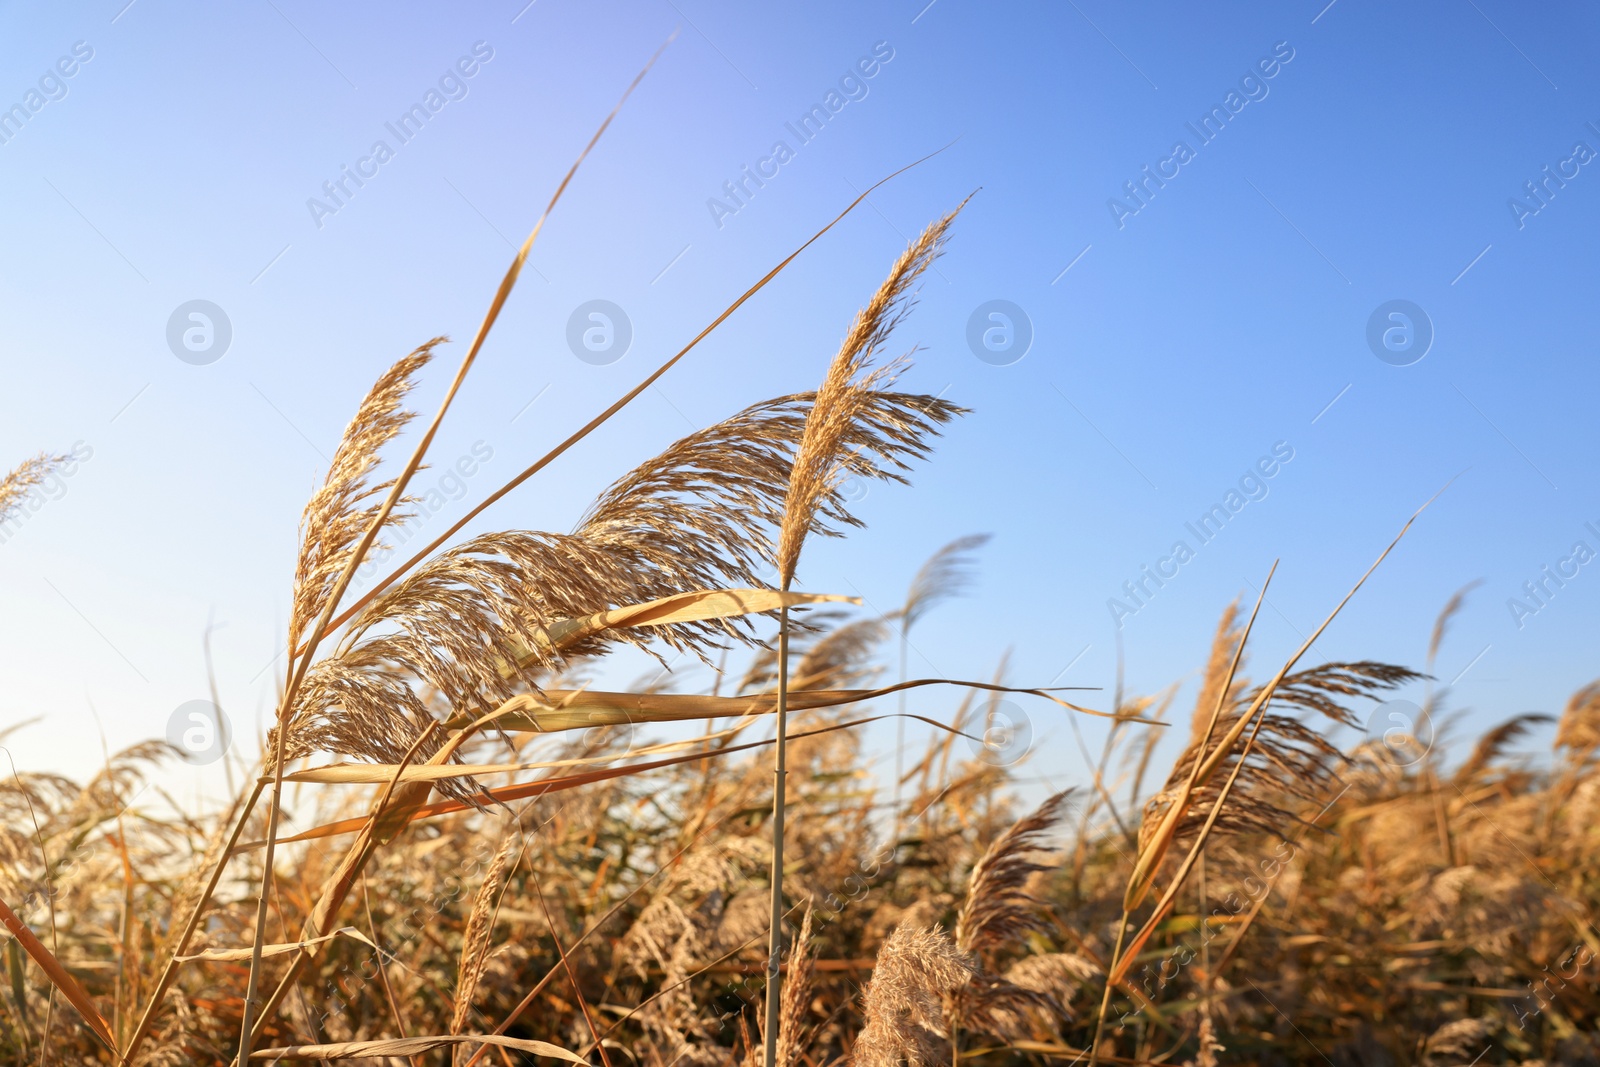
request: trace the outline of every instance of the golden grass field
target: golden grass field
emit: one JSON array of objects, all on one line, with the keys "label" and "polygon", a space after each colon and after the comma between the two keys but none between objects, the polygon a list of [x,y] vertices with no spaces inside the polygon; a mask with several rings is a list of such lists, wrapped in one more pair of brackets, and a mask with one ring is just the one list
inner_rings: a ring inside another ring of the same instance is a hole
[{"label": "golden grass field", "polygon": [[[1508,748],[1531,723],[1524,715],[1451,752],[1403,737],[1341,749],[1328,740],[1402,685],[1428,685],[1427,711],[1441,717],[1448,695],[1426,681],[1461,597],[1443,606],[1424,665],[1274,663],[1249,681],[1250,605],[1223,609],[1193,709],[1173,707],[1173,696],[1008,689],[1003,663],[989,680],[901,680],[891,668],[904,633],[962,586],[977,539],[958,540],[927,562],[900,608],[882,617],[792,585],[807,540],[859,526],[839,489],[843,477],[902,479],[961,408],[897,390],[891,337],[955,219],[952,212],[911,244],[855,319],[817,391],[762,401],[682,440],[612,483],[570,534],[511,530],[450,542],[460,523],[358,599],[345,598],[351,576],[408,509],[407,487],[514,284],[539,227],[520,251],[433,420],[413,427],[406,397],[439,348],[433,340],[391,366],[361,401],[301,522],[286,659],[273,726],[233,802],[200,812],[157,801],[165,741],[117,752],[90,782],[19,772],[0,782],[0,915],[7,927],[0,1063],[165,1065],[318,1060],[457,1065],[562,1061],[610,1067],[871,1067],[1081,1063],[1598,1064],[1596,824],[1600,824],[1600,685],[1572,697],[1541,770]],[[1112,720],[1094,775],[1033,808],[1018,800],[1027,763],[993,758],[992,718],[1003,696],[1041,719],[1095,714]],[[622,648],[689,654],[718,668],[712,692],[601,691],[590,682]],[[932,685],[962,695],[953,718],[910,720],[920,741],[885,785],[859,738],[864,722],[916,710]],[[614,414],[697,343],[704,332],[620,401],[469,514],[462,525]],[[46,454],[22,464],[0,486],[0,511],[12,506],[57,462]],[[1155,748],[1164,731],[1185,739],[1169,767]],[[785,260],[707,328],[707,333],[790,262]],[[411,426],[416,444],[398,456],[389,447]]]}]

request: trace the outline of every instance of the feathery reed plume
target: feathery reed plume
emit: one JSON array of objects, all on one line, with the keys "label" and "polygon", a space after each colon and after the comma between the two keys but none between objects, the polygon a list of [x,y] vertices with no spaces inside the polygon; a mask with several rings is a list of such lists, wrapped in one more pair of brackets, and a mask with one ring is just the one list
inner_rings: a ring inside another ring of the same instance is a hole
[{"label": "feathery reed plume", "polygon": [[473,900],[463,931],[453,1012],[449,1032],[454,1035],[463,1033],[472,1014],[474,997],[485,966],[494,916],[499,904],[499,896],[508,860],[520,837],[513,826],[508,829],[494,855]]},{"label": "feathery reed plume", "polygon": [[1016,942],[1027,933],[1048,928],[1039,911],[1042,903],[1024,890],[1034,874],[1050,869],[1029,857],[1043,848],[1041,840],[1061,819],[1071,790],[1050,795],[1034,812],[1013,824],[990,845],[972,870],[966,899],[956,922],[955,943],[960,950],[980,955]]},{"label": "feathery reed plume", "polygon": [[[1237,748],[1220,754],[1214,745],[1207,745],[1204,725],[1196,715],[1195,730],[1174,764],[1164,788],[1146,803],[1138,840],[1141,853],[1150,845],[1172,806],[1185,791],[1199,760],[1216,768],[1188,792],[1189,805],[1172,832],[1170,845],[1189,840],[1205,825],[1236,764],[1242,763],[1237,780],[1230,788],[1230,803],[1215,820],[1215,833],[1261,832],[1278,835],[1286,825],[1301,822],[1290,802],[1313,803],[1324,797],[1346,757],[1319,732],[1296,718],[1273,711],[1312,711],[1338,725],[1359,728],[1361,724],[1345,702],[1358,697],[1376,701],[1382,694],[1423,677],[1416,671],[1390,664],[1363,661],[1352,663],[1330,663],[1283,677],[1268,698],[1248,754]],[[1212,737],[1228,735],[1257,704],[1266,687],[1240,692],[1244,684],[1234,684],[1212,731]]]},{"label": "feathery reed plume", "polygon": [[854,686],[876,675],[878,671],[871,659],[888,635],[887,622],[878,616],[855,620],[836,628],[811,644],[800,658],[790,681],[790,691],[839,689]]},{"label": "feathery reed plume", "polygon": [[[292,759],[323,751],[394,764],[436,716],[453,714],[482,715],[549,673],[622,642],[649,651],[657,644],[704,657],[727,641],[751,642],[754,633],[747,619],[684,622],[642,629],[608,628],[556,649],[550,636],[559,623],[616,606],[649,601],[689,590],[758,585],[757,571],[774,556],[773,542],[796,448],[815,396],[800,393],[763,402],[674,443],[602,492],[572,534],[514,531],[485,534],[436,556],[375,600],[351,624],[336,655],[318,662],[307,676],[285,746]],[[925,453],[924,438],[962,410],[937,398],[901,393],[875,392],[846,433],[852,472],[867,479],[902,480],[909,461]],[[814,530],[860,524],[836,490],[820,499]],[[440,785],[460,800],[476,791],[469,783]]]},{"label": "feathery reed plume", "polygon": [[1468,583],[1453,594],[1437,617],[1430,636],[1427,655],[1427,665],[1430,673],[1443,639],[1453,618],[1464,607],[1466,595],[1473,589],[1482,584],[1481,580]]},{"label": "feathery reed plume", "polygon": [[773,1067],[797,1067],[801,1059],[802,1040],[805,1035],[802,1028],[810,1004],[815,960],[815,953],[811,944],[813,920],[812,908],[808,902],[799,932],[791,951],[788,968],[788,979],[783,985],[780,1025]]},{"label": "feathery reed plume", "polygon": [[864,1022],[850,1055],[852,1067],[932,1067],[945,1061],[947,1035],[943,1017],[943,999],[959,991],[979,973],[973,957],[961,951],[941,929],[904,922],[894,928],[878,952],[872,978],[864,993],[862,1013]]},{"label": "feathery reed plume", "polygon": [[[902,254],[871,301],[857,315],[816,394],[794,453],[778,534],[776,560],[781,591],[790,590],[803,545],[851,465],[850,452],[860,455],[862,447],[850,448],[853,431],[872,411],[876,400],[898,371],[898,363],[874,369],[871,362],[912,305],[912,286],[941,251],[947,230],[964,203],[931,225]],[[764,1041],[766,1065],[775,1064],[781,1002],[780,958],[782,941],[784,829],[786,790],[789,613],[786,606],[780,611],[773,807],[770,925]],[[921,434],[908,442],[908,449],[922,455],[929,447]],[[864,447],[883,454],[875,440]]]},{"label": "feathery reed plume", "polygon": [[1554,742],[1556,748],[1565,748],[1573,762],[1581,764],[1600,747],[1600,681],[1595,681],[1577,691],[1569,700],[1560,718]]},{"label": "feathery reed plume", "polygon": [[[297,560],[287,645],[291,651],[299,647],[307,626],[317,618],[349,560],[350,554],[379,511],[383,495],[392,485],[392,480],[373,484],[369,480],[381,463],[381,452],[416,415],[401,406],[415,384],[415,375],[431,360],[434,348],[446,339],[434,338],[397,362],[377,379],[344,432],[321,487],[308,499],[301,520],[301,545]],[[397,509],[388,514],[386,525],[402,524],[408,516]]]},{"label": "feathery reed plume", "polygon": [[[918,620],[940,601],[959,595],[972,583],[971,554],[991,540],[991,534],[974,534],[955,539],[941,548],[925,561],[914,577],[903,605],[892,615],[899,623],[899,681],[903,683],[908,675],[909,632]],[[894,836],[898,838],[902,804],[901,797],[906,726],[906,696],[903,692],[898,699],[893,797]]]},{"label": "feathery reed plume", "polygon": [[1457,770],[1453,778],[1458,786],[1474,782],[1490,765],[1502,755],[1507,746],[1527,733],[1531,727],[1557,721],[1553,716],[1540,713],[1524,713],[1508,719],[1480,737],[1468,759]]},{"label": "feathery reed plume", "polygon": [[[1207,731],[1214,711],[1219,706],[1227,707],[1236,702],[1237,694],[1233,678],[1234,672],[1233,665],[1243,635],[1238,621],[1239,601],[1235,600],[1226,606],[1218,622],[1192,715],[1189,747],[1194,747]],[[1231,688],[1225,697],[1222,690],[1225,685]],[[1240,666],[1244,662],[1242,655],[1239,659]]]},{"label": "feathery reed plume", "polygon": [[42,453],[23,462],[0,479],[0,522],[6,521],[15,509],[21,506],[31,490],[44,482],[57,468],[70,461],[70,455],[50,455]]},{"label": "feathery reed plume", "polygon": [[1012,1041],[1028,1038],[1031,1023],[1059,1017],[1065,1013],[1063,970],[1073,968],[1069,961],[1044,962],[1048,957],[1029,956],[1018,962],[1038,961],[1000,974],[992,966],[1000,952],[1020,946],[1030,933],[1044,933],[1051,927],[1044,917],[1045,902],[1027,892],[1035,876],[1051,868],[1030,858],[1044,849],[1042,839],[1062,818],[1070,790],[1049,796],[1036,810],[1012,824],[992,842],[971,870],[965,902],[957,915],[955,945],[978,962],[978,972],[970,983],[946,1000],[946,1015],[952,1038],[960,1031],[976,1030]]},{"label": "feathery reed plume", "polygon": [[947,543],[925,561],[916,573],[908,590],[905,602],[896,614],[907,632],[939,602],[962,595],[973,583],[972,554],[991,540],[992,534],[983,533],[963,536]]},{"label": "feathery reed plume", "polygon": [[805,539],[812,530],[819,509],[831,497],[850,465],[845,455],[853,427],[870,409],[874,393],[894,378],[901,366],[897,363],[873,369],[871,362],[914,304],[912,287],[941,252],[948,228],[964,204],[929,226],[903,253],[868,305],[860,310],[816,394],[797,449],[785,501],[777,555],[780,586],[790,587]]}]

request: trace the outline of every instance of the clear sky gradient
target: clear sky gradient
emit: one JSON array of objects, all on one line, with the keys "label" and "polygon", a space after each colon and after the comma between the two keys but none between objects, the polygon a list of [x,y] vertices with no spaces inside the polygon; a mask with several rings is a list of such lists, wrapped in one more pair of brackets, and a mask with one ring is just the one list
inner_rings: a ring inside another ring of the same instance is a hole
[{"label": "clear sky gradient", "polygon": [[[0,6],[0,107],[0,230],[4,379],[0,464],[77,448],[82,460],[0,544],[1,724],[45,716],[7,741],[23,768],[92,772],[101,750],[162,734],[175,707],[206,695],[206,627],[223,701],[248,746],[273,703],[299,513],[363,392],[389,362],[437,333],[453,338],[416,397],[430,413],[511,256],[571,161],[652,51],[680,31],[569,188],[434,449],[432,535],[631,386],[872,182],[939,147],[948,149],[883,187],[624,413],[474,525],[566,530],[608,481],[675,438],[759,399],[815,385],[854,312],[920,227],[976,190],[899,341],[922,349],[904,384],[971,406],[909,488],[873,486],[857,507],[868,529],[807,550],[803,585],[893,606],[923,558],[953,537],[992,532],[973,595],[944,606],[913,633],[913,673],[985,678],[1009,649],[1012,682],[1113,687],[1120,640],[1131,692],[1183,682],[1182,721],[1219,612],[1281,560],[1254,642],[1256,677],[1299,645],[1421,503],[1451,484],[1312,652],[1312,660],[1373,658],[1422,667],[1432,619],[1456,589],[1478,580],[1436,666],[1469,733],[1520,711],[1552,711],[1599,672],[1600,566],[1574,549],[1600,550],[1594,295],[1600,212],[1600,11],[1574,3],[1529,10],[1501,0],[1239,4],[724,3],[719,0],[349,5],[116,1]],[[632,325],[628,352],[608,365],[579,360],[566,341],[569,316],[589,300],[612,301]],[[173,354],[167,322],[194,299],[221,307],[232,334],[222,358],[197,366]],[[1061,714],[1032,703],[1036,775],[1081,782],[1079,751]],[[973,312],[997,299],[1021,310],[1031,346],[981,360],[967,340]],[[1228,517],[1207,541],[1190,530],[1216,504]],[[916,710],[945,715],[955,698],[927,696]],[[1409,318],[1368,321],[1397,299]],[[176,769],[174,789],[216,773]],[[867,737],[883,754],[892,726]]]}]

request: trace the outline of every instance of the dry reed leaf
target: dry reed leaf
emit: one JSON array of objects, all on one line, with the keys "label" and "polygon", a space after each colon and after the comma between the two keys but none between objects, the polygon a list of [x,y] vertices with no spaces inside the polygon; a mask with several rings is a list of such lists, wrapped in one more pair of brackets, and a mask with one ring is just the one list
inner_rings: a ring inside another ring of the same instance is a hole
[{"label": "dry reed leaf", "polygon": [[[621,693],[548,689],[542,695],[526,694],[511,698],[493,713],[495,726],[508,731],[543,733],[631,723],[679,721],[772,714],[776,708],[775,694],[723,697],[697,694]],[[909,689],[937,685],[947,685],[995,692],[1039,696],[1071,711],[1107,718],[1111,715],[1075,705],[1054,696],[1052,690],[1010,687],[958,679],[917,679],[873,689],[832,690],[816,689],[790,693],[790,710],[813,710],[862,702]],[[464,717],[453,717],[445,725],[459,726],[468,724]],[[1129,720],[1164,726],[1154,720],[1136,719]]]},{"label": "dry reed leaf", "polygon": [[573,1052],[544,1041],[511,1038],[498,1035],[437,1035],[405,1038],[288,1046],[251,1051],[251,1059],[272,1060],[315,1060],[319,1061],[366,1058],[372,1059],[415,1055],[445,1047],[474,1044],[504,1048],[562,1060],[587,1066],[587,1061]]},{"label": "dry reed leaf", "polygon": [[[740,752],[771,746],[775,740],[767,739],[618,768],[610,768],[573,775],[546,778],[510,786],[490,788],[478,786],[472,802],[455,800],[429,804],[414,800],[385,814],[386,831],[391,837],[410,822],[468,810],[478,810],[485,801],[504,803],[566,791],[613,779],[637,776],[649,771],[700,761],[716,760]],[[368,829],[374,823],[372,817],[360,817],[327,824],[278,840],[282,845]],[[891,716],[875,716],[831,725],[790,735],[792,740],[802,740],[873,723]],[[236,846],[230,854],[240,854],[264,847],[265,843],[258,841]],[[433,783],[425,781],[406,784],[405,788],[421,791],[412,796],[424,796]],[[920,715],[910,715],[915,719],[941,730],[951,731],[948,725]],[[982,740],[962,733],[972,741]],[[399,776],[390,771],[391,778],[397,780]]]},{"label": "dry reed leaf", "polygon": [[549,627],[541,644],[543,650],[562,649],[608,629],[647,626],[665,626],[766,613],[783,607],[832,602],[859,604],[860,598],[834,594],[811,594],[750,588],[743,589],[705,590],[681,593],[640,604],[599,612],[582,619],[558,620]]},{"label": "dry reed leaf", "polygon": [[[328,934],[295,942],[265,944],[261,948],[261,956],[266,957],[281,955],[294,951],[308,949],[340,937],[351,938],[377,950],[378,946],[355,927],[345,927]],[[206,961],[219,962],[236,962],[250,959],[254,950],[248,948],[231,950],[213,949],[196,954],[176,956],[180,962]]]},{"label": "dry reed leaf", "polygon": [[88,994],[48,948],[43,945],[4,900],[0,900],[0,920],[24,950],[44,972],[47,978],[67,999],[102,1041],[114,1052],[118,1048],[110,1026],[97,1010]]}]

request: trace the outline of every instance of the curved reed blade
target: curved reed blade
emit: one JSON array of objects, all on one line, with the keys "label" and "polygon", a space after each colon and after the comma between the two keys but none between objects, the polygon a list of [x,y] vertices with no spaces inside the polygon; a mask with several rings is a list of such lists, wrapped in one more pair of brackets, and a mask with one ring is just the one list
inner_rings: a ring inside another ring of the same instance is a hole
[{"label": "curved reed blade", "polygon": [[[503,803],[561,792],[603,781],[632,776],[665,767],[715,759],[776,744],[773,738],[627,766],[541,779],[511,786],[480,789],[479,798]],[[318,839],[362,830],[372,824],[370,816],[332,822],[279,840],[284,844]],[[476,806],[459,800],[412,806],[395,818],[401,824],[469,810],[476,810]],[[791,735],[790,740],[803,740],[890,719],[892,714],[849,721]],[[911,715],[914,719],[979,743],[982,739],[954,730],[947,724],[919,715]],[[239,845],[233,852],[240,854],[265,847],[265,841]],[[402,776],[391,768],[388,773],[396,781]]]},{"label": "curved reed blade", "polygon": [[441,1048],[464,1045],[482,1045],[499,1047],[562,1060],[586,1066],[587,1061],[575,1053],[544,1041],[512,1038],[498,1035],[437,1035],[405,1038],[290,1046],[258,1050],[251,1054],[252,1059],[276,1061],[283,1060],[329,1061],[333,1060],[411,1056]]},{"label": "curved reed blade", "polygon": [[830,602],[860,604],[860,598],[834,594],[811,594],[749,588],[745,589],[707,590],[687,592],[641,604],[607,610],[579,619],[557,621],[549,627],[546,636],[546,648],[556,650],[573,645],[585,638],[611,628],[647,626],[668,626],[685,622],[730,618],[769,612],[783,607]]},{"label": "curved reed blade", "polygon": [[84,1019],[99,1039],[115,1054],[117,1046],[109,1024],[99,1013],[87,993],[56,957],[33,933],[4,900],[0,900],[0,920],[21,946]]}]

